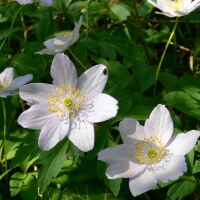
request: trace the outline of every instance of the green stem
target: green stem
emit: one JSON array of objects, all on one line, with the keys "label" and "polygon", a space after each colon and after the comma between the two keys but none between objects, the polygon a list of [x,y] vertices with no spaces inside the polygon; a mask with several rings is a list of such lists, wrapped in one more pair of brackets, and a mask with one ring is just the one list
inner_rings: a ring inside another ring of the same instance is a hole
[{"label": "green stem", "polygon": [[20,6],[19,8],[15,14],[12,21],[9,32],[8,37],[8,45],[10,45],[10,39],[13,28],[17,15],[19,14],[23,6],[24,5]]},{"label": "green stem", "polygon": [[70,53],[74,58],[80,65],[84,70],[87,70],[86,66],[80,61],[76,55],[72,52],[70,48],[68,48],[68,50]]},{"label": "green stem", "polygon": [[178,24],[178,17],[176,17],[176,21],[174,25],[174,27],[166,44],[165,48],[163,52],[159,63],[158,66],[156,73],[155,81],[154,92],[154,97],[155,95],[156,90],[157,82],[159,75],[160,69],[164,59],[166,52],[171,41],[173,37]]},{"label": "green stem", "polygon": [[7,36],[6,36],[3,41],[0,47],[0,51],[1,50],[7,38]]},{"label": "green stem", "polygon": [[3,129],[3,144],[4,152],[5,166],[5,171],[7,171],[7,164],[6,149],[6,136],[7,132],[6,127],[6,110],[5,103],[2,97],[1,99],[3,111],[4,126]]}]

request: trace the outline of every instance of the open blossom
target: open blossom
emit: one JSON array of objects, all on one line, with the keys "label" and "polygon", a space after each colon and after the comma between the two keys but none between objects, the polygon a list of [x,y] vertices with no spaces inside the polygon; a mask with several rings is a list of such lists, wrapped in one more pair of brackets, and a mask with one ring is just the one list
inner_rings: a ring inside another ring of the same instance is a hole
[{"label": "open blossom", "polygon": [[195,1],[189,0],[155,0],[157,1],[152,0],[148,0],[148,2],[162,11],[163,12],[156,12],[157,14],[161,14],[170,17],[178,17],[183,16],[188,14],[197,8],[200,4],[200,0],[193,0]]},{"label": "open blossom", "polygon": [[72,32],[70,33],[64,32],[60,33],[57,37],[50,39],[44,42],[44,45],[46,48],[40,51],[36,52],[38,54],[45,54],[54,55],[57,53],[61,53],[63,52],[71,46],[78,40],[80,36],[79,32],[82,25],[82,16],[81,16],[78,23],[76,22],[75,21],[75,26]]},{"label": "open blossom", "polygon": [[[22,5],[31,4],[33,3],[33,0],[16,0],[18,3]],[[41,0],[42,3],[47,5],[50,6],[52,5],[52,0]]]},{"label": "open blossom", "polygon": [[76,70],[74,65],[68,57],[62,53],[63,54],[56,54],[52,63],[51,70],[51,75],[53,79],[53,84],[37,83],[33,83],[20,87],[20,97],[28,102],[32,106],[19,116],[18,123],[25,128],[40,130],[39,141],[39,147],[44,150],[48,150],[52,148],[60,141],[66,137],[81,150],[86,152],[92,149],[94,145],[94,128],[93,123],[101,122],[109,119],[115,116],[118,108],[116,99],[106,94],[101,93],[105,86],[108,76],[108,72],[106,66],[100,64],[93,67],[84,72],[78,79]]},{"label": "open blossom", "polygon": [[165,182],[178,179],[183,173],[187,171],[187,167],[184,156],[194,147],[197,140],[200,135],[200,131],[193,130],[186,133],[182,133],[172,137],[173,127],[173,123],[168,110],[166,109],[164,105],[157,105],[150,115],[150,118],[146,120],[144,126],[140,125],[135,119],[127,118],[120,122],[119,129],[124,143],[115,147],[102,150],[98,155],[98,159],[110,164],[106,172],[107,177],[111,179],[120,178],[129,178],[129,186],[132,194],[135,196],[139,195],[154,188],[158,181]]},{"label": "open blossom", "polygon": [[14,71],[12,67],[8,67],[1,73],[0,74],[0,97],[6,97],[10,95],[13,95],[17,93],[17,89],[21,86],[32,80],[32,75],[30,74],[28,74],[24,76],[17,77],[17,78],[13,80],[14,76]]}]

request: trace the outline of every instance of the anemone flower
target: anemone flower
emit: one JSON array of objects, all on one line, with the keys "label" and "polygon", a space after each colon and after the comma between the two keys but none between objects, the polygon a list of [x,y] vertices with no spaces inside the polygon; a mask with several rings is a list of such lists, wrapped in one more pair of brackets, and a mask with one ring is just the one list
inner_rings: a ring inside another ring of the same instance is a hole
[{"label": "anemone flower", "polygon": [[14,71],[12,67],[8,67],[1,73],[0,74],[0,96],[3,97],[8,97],[6,96],[17,94],[17,89],[21,86],[32,80],[32,74],[28,74],[24,76],[17,77],[17,78],[13,80],[14,75]]},{"label": "anemone flower", "polygon": [[48,150],[52,148],[60,141],[67,137],[68,137],[70,141],[82,151],[86,152],[92,149],[94,145],[94,128],[93,123],[101,122],[109,119],[115,116],[118,108],[116,99],[106,94],[101,93],[104,88],[108,78],[108,72],[107,67],[101,64],[94,66],[86,71],[77,79],[77,73],[74,65],[66,55],[57,53],[53,60],[51,68],[51,75],[53,79],[53,84],[38,83],[34,83],[23,86],[20,89],[20,97],[29,103],[31,107],[19,116],[18,123],[23,127],[32,129],[41,130],[38,143],[40,148],[44,150]]},{"label": "anemone flower", "polygon": [[194,147],[197,140],[200,135],[200,131],[193,130],[186,133],[182,133],[172,137],[173,127],[173,123],[169,112],[164,105],[157,105],[150,115],[150,118],[146,120],[144,126],[140,125],[135,119],[127,118],[120,122],[119,129],[124,143],[112,148],[108,148],[101,151],[98,155],[98,159],[103,161],[109,164],[106,174],[109,179],[124,178],[129,178],[129,186],[131,193],[135,196],[139,195],[154,188],[158,181],[165,182],[178,179],[183,173],[187,171],[187,167],[184,156]]},{"label": "anemone flower", "polygon": [[46,48],[40,51],[36,52],[36,54],[43,54],[54,55],[57,53],[61,53],[63,52],[71,46],[78,40],[80,36],[79,32],[82,25],[82,16],[81,16],[77,24],[75,21],[75,26],[72,32],[71,33],[65,32],[60,33],[59,35],[54,38],[52,38],[44,42],[44,45]]},{"label": "anemone flower", "polygon": [[200,4],[200,0],[193,0],[195,1],[189,0],[158,0],[156,1],[152,0],[148,0],[148,2],[154,6],[162,11],[163,12],[156,12],[157,14],[161,14],[170,17],[178,17],[183,16],[188,14],[197,8]]}]

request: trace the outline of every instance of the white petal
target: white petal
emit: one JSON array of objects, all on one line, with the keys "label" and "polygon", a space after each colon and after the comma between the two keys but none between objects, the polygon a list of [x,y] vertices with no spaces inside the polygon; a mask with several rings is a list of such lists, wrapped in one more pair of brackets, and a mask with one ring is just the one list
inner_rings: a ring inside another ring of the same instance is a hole
[{"label": "white petal", "polygon": [[84,93],[88,95],[92,95],[97,93],[101,93],[104,88],[108,78],[108,71],[106,66],[101,64],[100,64],[91,68],[86,71],[80,76],[78,80],[78,84],[77,87]]},{"label": "white petal", "polygon": [[[200,4],[200,1],[199,0],[195,0],[191,2],[190,5],[187,6],[187,8],[190,12],[197,8]],[[185,1],[186,1],[187,0],[185,0]]]},{"label": "white petal", "polygon": [[62,53],[60,52],[56,52],[55,49],[44,49],[42,50],[34,53],[36,54],[40,54],[40,55],[44,54],[51,55],[55,55],[57,53]]},{"label": "white petal", "polygon": [[139,122],[134,119],[130,118],[126,118],[120,122],[119,125],[119,129],[123,142],[129,144],[133,144],[133,139],[136,140],[144,140],[145,136],[144,131],[144,127],[139,124]]},{"label": "white petal", "polygon": [[133,148],[133,146],[126,144],[122,144],[115,147],[109,148],[107,148],[98,153],[98,160],[101,160],[109,164],[112,164],[117,162],[126,161],[131,161],[135,162]]},{"label": "white petal", "polygon": [[20,116],[19,115],[18,122],[22,127],[27,128],[39,130],[41,130],[44,125],[54,114],[48,110],[48,105],[46,104],[38,104],[31,106],[28,110],[24,111]]},{"label": "white petal", "polygon": [[165,164],[163,167],[158,168],[153,171],[155,172],[153,172],[156,179],[161,181],[164,182],[168,182],[170,180],[175,180],[179,178],[179,177],[183,175],[183,173],[187,171],[187,167],[184,156],[182,156],[172,155],[169,159]]},{"label": "white petal", "polygon": [[75,26],[73,31],[71,33],[69,38],[70,38],[69,42],[69,46],[73,45],[79,38],[80,36],[79,32],[82,25],[82,19],[83,21],[82,16],[80,16],[79,21],[77,24],[75,21]]},{"label": "white petal", "polygon": [[40,148],[44,150],[45,151],[49,150],[54,147],[57,143],[64,139],[67,135],[69,130],[69,121],[65,120],[61,121],[55,117],[52,117],[46,122],[41,131],[39,137],[38,143]]},{"label": "white petal", "polygon": [[71,61],[68,56],[67,56],[62,53],[63,54],[56,54],[53,60],[51,68],[51,76],[52,76],[54,80],[54,84],[61,86],[61,85],[66,84],[71,85],[69,86],[75,87],[77,82],[77,75],[76,70],[74,65]]},{"label": "white petal", "polygon": [[110,165],[107,170],[106,173],[106,174],[109,179],[122,178],[128,178],[134,176],[139,173],[143,170],[145,169],[146,165],[142,165],[137,162],[134,158],[133,150],[132,146],[126,144],[122,144],[112,148],[108,148],[101,151],[98,155],[98,160],[101,160],[109,164]]},{"label": "white petal", "polygon": [[40,83],[33,83],[25,85],[21,87],[19,93],[20,97],[29,103],[36,103],[40,102],[47,103],[47,99],[48,99],[50,94],[52,94],[56,93],[55,86],[50,84]]},{"label": "white petal", "polygon": [[66,38],[61,36],[57,36],[54,41],[54,46],[56,50],[63,51],[63,53],[65,49],[66,50],[69,46],[68,42],[69,44],[69,42]]},{"label": "white petal", "polygon": [[173,132],[173,123],[169,112],[167,108],[163,105],[159,105],[161,104],[157,105],[151,113],[150,116],[150,118],[145,121],[144,130],[145,128],[145,134],[147,138],[151,136],[156,136],[161,140],[164,145],[168,142]]},{"label": "white petal", "polygon": [[16,78],[12,83],[12,86],[8,89],[10,90],[14,90],[18,88],[23,85],[32,80],[33,76],[32,74],[26,74],[28,75],[21,76]]},{"label": "white petal", "polygon": [[12,67],[9,67],[5,69],[4,70],[1,74],[0,72],[0,82],[1,84],[4,83],[3,86],[4,86],[6,80],[6,85],[8,86],[12,83],[14,75],[14,72]]},{"label": "white petal", "polygon": [[92,104],[93,104],[92,108],[90,109],[88,113],[88,118],[86,119],[90,122],[95,123],[105,121],[116,116],[118,108],[117,103],[118,103],[117,100],[110,96],[109,95],[100,93],[94,99]]},{"label": "white petal", "polygon": [[137,174],[139,175],[130,179],[129,180],[129,187],[131,192],[133,196],[137,196],[150,190],[154,188],[154,187],[157,183],[157,182],[154,176],[153,177],[153,173],[147,169],[144,173]]},{"label": "white petal", "polygon": [[33,3],[33,0],[16,0],[19,4],[24,5]]},{"label": "white petal", "polygon": [[197,131],[193,130],[186,133],[179,134],[171,139],[169,142],[168,146],[165,147],[171,151],[169,152],[171,152],[176,155],[184,155],[188,153],[195,145],[197,141],[200,136],[200,131]]},{"label": "white petal", "polygon": [[86,122],[83,121],[79,122],[79,121],[73,124],[72,123],[72,128],[68,136],[70,141],[82,151],[86,152],[92,150],[94,146],[94,129],[93,124]]},{"label": "white petal", "polygon": [[49,49],[55,49],[54,44],[55,38],[50,38],[52,39],[48,39],[48,40],[44,42],[44,46],[46,46],[48,50]]},{"label": "white petal", "polygon": [[128,161],[130,162],[121,162],[115,163],[108,167],[108,169],[106,171],[106,175],[109,179],[124,178],[128,178],[132,177],[145,170],[146,166],[147,165],[141,165]]}]

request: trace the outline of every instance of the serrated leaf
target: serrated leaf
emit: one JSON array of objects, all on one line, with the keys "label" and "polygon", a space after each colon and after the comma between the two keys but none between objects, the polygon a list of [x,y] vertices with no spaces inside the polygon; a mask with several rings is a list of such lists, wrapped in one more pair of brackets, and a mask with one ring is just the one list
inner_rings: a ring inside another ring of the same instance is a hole
[{"label": "serrated leaf", "polygon": [[39,171],[38,179],[40,191],[40,193],[43,193],[46,189],[47,187],[50,183],[52,178],[57,176],[57,175],[61,169],[62,166],[66,156],[66,151],[68,147],[69,143],[69,141],[64,140],[61,142],[48,152],[44,152],[42,153],[40,158],[43,165]]},{"label": "serrated leaf", "polygon": [[196,184],[192,182],[191,181],[196,181],[194,177],[188,177],[192,180],[190,181],[182,181],[174,184],[174,185],[171,186],[167,194],[168,198],[168,200],[178,200],[176,199],[180,200],[192,193],[193,193],[196,187]]},{"label": "serrated leaf", "polygon": [[100,185],[94,184],[77,184],[75,185],[71,185],[66,188],[63,192],[62,197],[61,199],[63,200],[67,199],[68,200],[105,200],[121,200],[120,198],[116,198],[104,188]]}]

